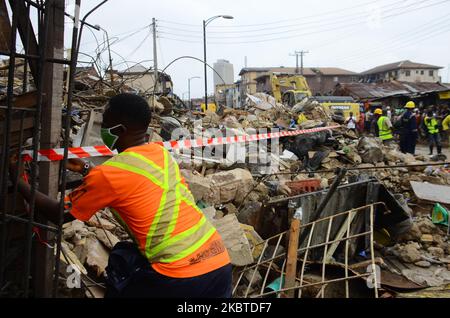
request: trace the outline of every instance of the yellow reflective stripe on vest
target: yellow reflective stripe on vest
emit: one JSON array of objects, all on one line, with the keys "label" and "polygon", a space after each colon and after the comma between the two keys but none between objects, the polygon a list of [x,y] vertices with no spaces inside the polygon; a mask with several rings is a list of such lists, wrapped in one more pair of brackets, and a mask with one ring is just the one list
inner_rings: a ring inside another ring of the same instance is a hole
[{"label": "yellow reflective stripe on vest", "polygon": [[[165,206],[169,183],[168,182],[168,178],[166,168],[164,171],[164,182],[163,180],[164,186],[164,190],[161,196],[160,203],[159,207],[155,215],[147,235],[146,244],[146,254],[148,258],[150,248],[152,245],[153,237],[157,229],[159,222],[159,221],[164,210]],[[164,159],[164,167],[168,167],[168,155],[166,151],[163,151]]]},{"label": "yellow reflective stripe on vest", "polygon": [[435,118],[431,118],[429,121],[430,117],[425,117],[424,121],[428,131],[430,134],[434,134],[438,133],[439,130],[436,127],[437,123],[438,124],[436,119]]},{"label": "yellow reflective stripe on vest", "polygon": [[185,257],[193,253],[199,248],[207,241],[208,241],[215,232],[215,228],[211,227],[210,228],[200,239],[190,247],[184,250],[177,254],[167,258],[162,258],[161,257],[160,262],[166,263],[170,263],[176,261]]},{"label": "yellow reflective stripe on vest", "polygon": [[[151,238],[149,236],[148,239],[151,239],[150,246],[155,246],[161,242],[167,239],[170,235],[169,230],[174,228],[178,217],[179,203],[179,197],[177,194],[177,182],[176,175],[172,174],[174,173],[176,164],[169,154],[167,154],[167,161],[165,160],[166,164],[165,175],[167,182],[167,188],[164,205],[162,208],[164,212],[163,212],[158,220],[157,219],[156,229]],[[173,222],[173,228],[171,225]]]},{"label": "yellow reflective stripe on vest", "polygon": [[387,118],[386,116],[382,116],[378,119],[377,123],[379,131],[379,138],[383,140],[385,140],[392,139],[393,137],[392,133],[389,127],[388,128],[386,124],[385,126],[385,121]]},{"label": "yellow reflective stripe on vest", "polygon": [[113,208],[109,208],[117,222],[121,225],[133,241],[135,244],[139,246],[139,244],[137,240],[134,235],[134,234],[128,226],[126,222],[125,222],[117,211]]},{"label": "yellow reflective stripe on vest", "polygon": [[[208,222],[205,216],[201,216],[203,217],[192,227],[176,235],[156,246],[151,250],[150,257],[158,256],[162,259],[167,259],[166,255],[170,255],[170,258],[174,258],[176,256],[169,253],[167,253],[168,247],[173,247],[177,245],[189,246],[188,250],[192,248],[196,244],[200,241],[209,239],[215,230]],[[206,235],[202,235],[200,239],[192,234],[194,234],[202,229],[207,229]],[[177,255],[182,252],[187,249],[183,249],[183,251],[180,251]],[[202,246],[200,244],[198,247]],[[187,255],[191,253],[186,254]]]},{"label": "yellow reflective stripe on vest", "polygon": [[[173,210],[171,219],[167,228],[167,230],[164,236],[163,241],[168,240],[171,235],[172,234],[178,219],[179,211],[181,200],[180,192],[179,189],[179,185],[181,181],[180,173],[177,165],[173,163],[173,170],[169,169],[169,179],[175,180],[174,191],[175,189],[175,202]],[[173,176],[170,172],[173,172],[174,170],[174,174]],[[170,158],[171,163],[173,160],[173,158]]]},{"label": "yellow reflective stripe on vest", "polygon": [[[158,209],[153,220],[146,238],[145,249],[145,254],[148,259],[153,262],[173,262],[193,253],[199,248],[214,234],[216,230],[206,219],[201,211],[196,205],[193,197],[191,193],[185,185],[181,183],[181,175],[178,166],[167,150],[163,149],[164,161],[164,168],[162,168],[151,160],[140,154],[132,152],[124,152],[115,157],[104,164],[142,175],[158,186],[163,190]],[[194,226],[182,232],[172,236],[178,220],[180,205],[182,201],[197,211],[202,217]]]},{"label": "yellow reflective stripe on vest", "polygon": [[130,156],[138,159],[141,160],[150,165],[150,166],[161,174],[161,180],[164,173],[164,169],[160,167],[155,163],[151,160],[144,156],[138,153],[132,152],[124,152],[118,155],[124,157],[126,156]]}]

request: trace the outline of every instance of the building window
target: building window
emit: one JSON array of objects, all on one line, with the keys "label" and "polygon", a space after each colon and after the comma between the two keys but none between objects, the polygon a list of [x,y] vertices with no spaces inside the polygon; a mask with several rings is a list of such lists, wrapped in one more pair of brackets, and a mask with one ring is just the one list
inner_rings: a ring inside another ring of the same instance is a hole
[{"label": "building window", "polygon": [[420,73],[418,72],[420,71],[416,70],[416,74]]},{"label": "building window", "polygon": [[423,75],[424,75],[424,70],[421,70],[420,74]]},{"label": "building window", "polygon": [[410,70],[406,70],[408,71],[405,71],[405,76],[408,77],[410,76]]},{"label": "building window", "polygon": [[434,77],[434,71],[433,70],[429,70],[429,76]]},{"label": "building window", "polygon": [[339,80],[338,76],[336,76],[333,78],[334,82],[338,82]]}]

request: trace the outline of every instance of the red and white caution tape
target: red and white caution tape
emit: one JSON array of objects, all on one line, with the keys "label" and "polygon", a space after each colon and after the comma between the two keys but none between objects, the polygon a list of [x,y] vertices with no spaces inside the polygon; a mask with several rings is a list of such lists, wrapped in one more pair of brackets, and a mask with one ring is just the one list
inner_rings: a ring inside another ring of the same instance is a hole
[{"label": "red and white caution tape", "polygon": [[[190,139],[161,142],[153,142],[164,147],[169,150],[176,149],[184,149],[211,146],[216,146],[228,144],[247,142],[291,136],[312,133],[338,128],[341,126],[333,126],[291,131],[285,131],[250,135],[246,135],[227,137],[205,138]],[[78,147],[68,149],[68,158],[81,158],[105,156],[112,156],[118,153],[115,151],[111,151],[108,147],[104,146]],[[57,149],[39,150],[38,153],[38,161],[58,161],[63,160],[64,148]],[[32,161],[33,151],[24,151],[23,154],[24,160],[28,161]]]},{"label": "red and white caution tape", "polygon": [[[118,153],[115,151],[111,151],[107,146],[104,145],[100,146],[94,146],[82,147],[68,148],[68,158],[86,158],[91,157],[112,156]],[[38,150],[38,156],[37,161],[58,161],[63,160],[64,154],[64,148],[60,148],[56,149]],[[32,161],[33,155],[33,151],[27,150],[22,153],[24,161]]]}]

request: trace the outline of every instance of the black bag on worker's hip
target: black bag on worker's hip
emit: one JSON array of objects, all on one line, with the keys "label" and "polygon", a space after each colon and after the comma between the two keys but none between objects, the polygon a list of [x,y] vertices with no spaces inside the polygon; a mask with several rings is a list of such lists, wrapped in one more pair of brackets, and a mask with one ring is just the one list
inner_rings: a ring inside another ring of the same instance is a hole
[{"label": "black bag on worker's hip", "polygon": [[135,243],[124,241],[126,242],[120,242],[115,245],[110,254],[106,271],[107,276],[106,280],[108,287],[114,289],[115,292],[119,294],[131,283],[138,272],[149,264],[147,259],[142,255]]}]

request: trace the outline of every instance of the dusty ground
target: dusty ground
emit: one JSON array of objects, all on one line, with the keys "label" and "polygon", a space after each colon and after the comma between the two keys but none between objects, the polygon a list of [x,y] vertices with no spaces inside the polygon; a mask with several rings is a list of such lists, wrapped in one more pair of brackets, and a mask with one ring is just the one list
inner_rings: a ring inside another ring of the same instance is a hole
[{"label": "dusty ground", "polygon": [[[416,155],[428,155],[429,151],[429,149],[428,144],[424,143],[421,143],[416,146]],[[448,160],[450,160],[450,149],[448,145],[444,144],[442,151],[447,157]],[[435,147],[433,154],[436,154],[437,152],[436,148]]]}]

